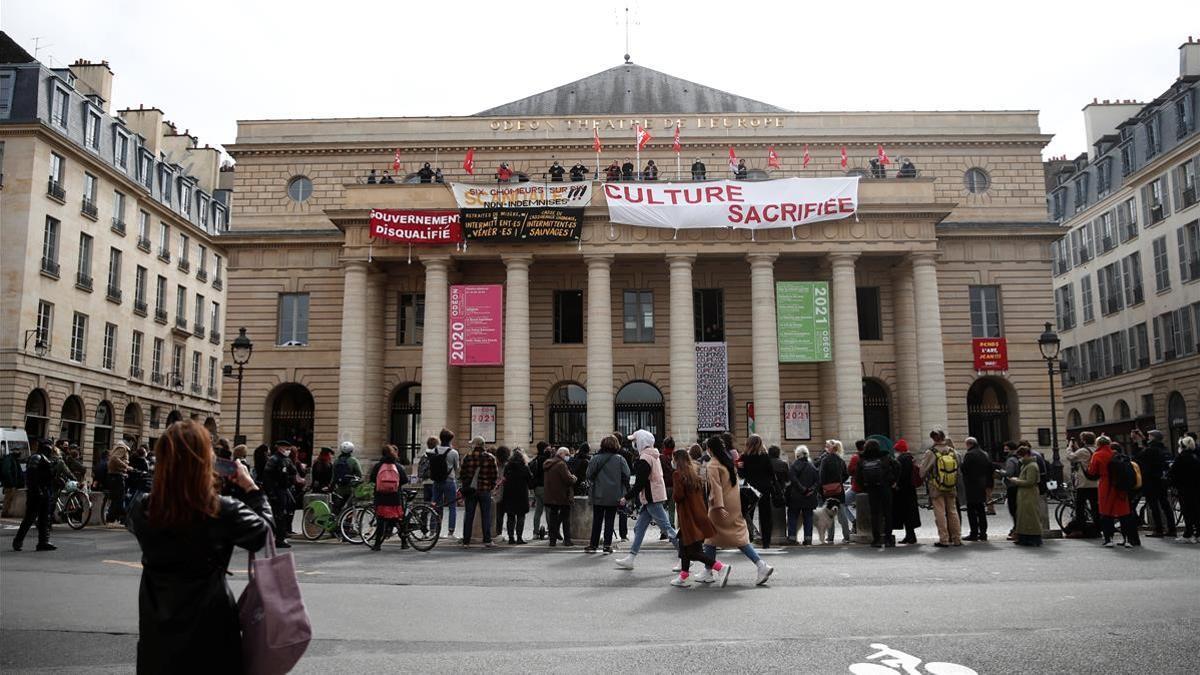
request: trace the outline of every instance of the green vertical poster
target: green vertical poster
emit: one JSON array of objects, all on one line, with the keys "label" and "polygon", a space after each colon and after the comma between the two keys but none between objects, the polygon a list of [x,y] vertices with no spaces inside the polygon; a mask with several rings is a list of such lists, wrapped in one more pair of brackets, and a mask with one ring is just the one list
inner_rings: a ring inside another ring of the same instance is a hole
[{"label": "green vertical poster", "polygon": [[776,282],[777,331],[779,358],[780,363],[817,362],[831,360],[830,296],[828,282]]}]

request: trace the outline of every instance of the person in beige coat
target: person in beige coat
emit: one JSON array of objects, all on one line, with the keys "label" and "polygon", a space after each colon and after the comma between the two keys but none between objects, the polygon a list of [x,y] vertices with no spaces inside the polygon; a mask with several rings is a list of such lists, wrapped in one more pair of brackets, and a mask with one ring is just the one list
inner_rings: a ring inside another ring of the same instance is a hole
[{"label": "person in beige coat", "polygon": [[[775,569],[761,559],[749,540],[747,524],[743,518],[736,469],[729,450],[721,439],[714,436],[705,441],[711,457],[706,469],[706,479],[708,490],[708,514],[716,534],[705,540],[704,552],[707,557],[714,558],[718,547],[736,547],[756,565],[758,571],[756,585],[764,585]],[[697,580],[705,583],[711,573],[707,570]]]}]

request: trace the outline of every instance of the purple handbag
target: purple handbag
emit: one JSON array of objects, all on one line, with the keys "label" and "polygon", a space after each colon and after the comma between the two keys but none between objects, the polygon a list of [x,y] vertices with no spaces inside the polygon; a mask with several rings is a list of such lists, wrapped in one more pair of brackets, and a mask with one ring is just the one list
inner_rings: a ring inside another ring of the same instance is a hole
[{"label": "purple handbag", "polygon": [[312,636],[311,623],[303,602],[291,553],[276,554],[273,533],[267,530],[267,556],[256,560],[254,553],[249,553],[248,566],[249,581],[238,602],[240,623],[242,628],[242,655],[245,672],[254,675],[281,675],[290,671],[304,654]]}]

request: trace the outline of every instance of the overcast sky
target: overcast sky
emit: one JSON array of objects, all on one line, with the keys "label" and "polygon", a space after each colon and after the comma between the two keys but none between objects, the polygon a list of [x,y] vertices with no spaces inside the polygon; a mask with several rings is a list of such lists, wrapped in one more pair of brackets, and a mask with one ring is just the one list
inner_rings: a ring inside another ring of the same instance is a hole
[{"label": "overcast sky", "polygon": [[205,2],[120,0],[0,0],[0,27],[33,53],[35,37],[41,37],[38,59],[61,67],[77,59],[108,60],[117,77],[113,96],[116,107],[153,105],[208,144],[232,143],[238,119],[381,116],[465,115],[572,81],[621,63],[625,47],[624,6],[631,6],[632,61],[667,73],[797,111],[1038,109],[1043,132],[1056,135],[1044,154],[1074,156],[1085,149],[1081,107],[1094,97],[1148,100],[1162,92],[1178,75],[1178,47],[1193,30],[1200,38],[1200,10],[1195,0],[1155,0],[1145,5],[1126,2],[948,2],[902,1],[685,2],[597,0],[584,2],[340,1],[209,0]]}]

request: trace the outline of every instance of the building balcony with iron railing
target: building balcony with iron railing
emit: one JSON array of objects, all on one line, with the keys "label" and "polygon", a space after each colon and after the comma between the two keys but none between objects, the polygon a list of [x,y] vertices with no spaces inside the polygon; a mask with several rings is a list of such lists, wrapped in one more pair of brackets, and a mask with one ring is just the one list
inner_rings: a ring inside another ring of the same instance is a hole
[{"label": "building balcony with iron railing", "polygon": [[190,261],[186,258],[181,257],[178,261],[177,265],[179,270],[186,273],[190,271]]},{"label": "building balcony with iron railing", "polygon": [[77,272],[77,277],[75,285],[78,289],[90,292],[93,290],[93,278],[82,271]]},{"label": "building balcony with iron railing", "polygon": [[212,286],[214,289],[221,290],[223,289],[223,279],[219,276],[215,276],[212,282]]},{"label": "building balcony with iron railing", "polygon": [[193,322],[193,335],[200,338],[203,338],[205,334],[205,327],[202,322]]},{"label": "building balcony with iron railing", "polygon": [[203,282],[207,281],[208,275],[206,270],[203,266],[199,266],[196,272],[196,276],[197,280]]},{"label": "building balcony with iron railing", "polygon": [[163,247],[158,250],[158,258],[164,262],[169,263],[171,259],[171,253],[169,249]]},{"label": "building balcony with iron railing", "polygon": [[137,248],[145,252],[149,253],[152,249],[152,245],[150,239],[139,236],[136,244]]},{"label": "building balcony with iron railing", "polygon": [[1197,191],[1195,185],[1184,188],[1181,193],[1182,201],[1182,208],[1187,208],[1196,204],[1197,202]]},{"label": "building balcony with iron railing", "polygon": [[199,382],[192,382],[191,385],[191,392],[195,395],[200,395],[203,390]]},{"label": "building balcony with iron railing", "polygon": [[155,310],[155,314],[154,318],[156,322],[164,325],[168,323],[168,314],[166,310],[158,306]]},{"label": "building balcony with iron railing", "polygon": [[133,305],[133,310],[136,315],[143,317],[147,316],[147,312],[148,308],[147,303],[144,299],[135,299]]},{"label": "building balcony with iron railing", "polygon": [[209,341],[213,344],[219,345],[221,342],[221,338],[222,336],[220,332],[214,329],[209,331]]},{"label": "building balcony with iron railing", "polygon": [[111,284],[107,286],[106,299],[116,304],[120,304],[122,302],[123,294],[121,289]]},{"label": "building balcony with iron railing", "polygon": [[165,377],[163,373],[159,372],[153,372],[151,375],[151,380],[152,384],[161,386],[165,386]]},{"label": "building balcony with iron railing", "polygon": [[57,261],[46,257],[41,258],[41,266],[40,270],[42,273],[55,279],[59,278],[60,265]]},{"label": "building balcony with iron railing", "polygon": [[113,217],[111,227],[112,231],[116,233],[121,236],[125,236],[126,232],[126,225],[124,221],[117,217]]},{"label": "building balcony with iron railing", "polygon": [[61,204],[65,204],[67,192],[61,183],[50,178],[47,185],[47,196]]},{"label": "building balcony with iron railing", "polygon": [[207,397],[211,399],[216,399],[217,395],[217,387],[207,387]]},{"label": "building balcony with iron railing", "polygon": [[94,221],[98,219],[98,207],[95,201],[85,196],[82,198],[81,205],[81,214]]},{"label": "building balcony with iron railing", "polygon": [[131,365],[129,377],[136,380],[141,380],[144,374],[143,370],[139,367],[135,365]]}]

